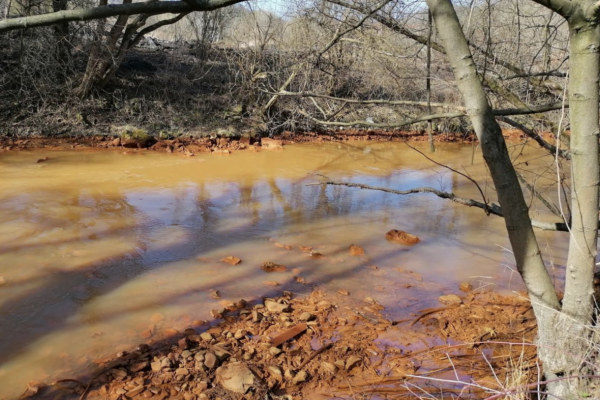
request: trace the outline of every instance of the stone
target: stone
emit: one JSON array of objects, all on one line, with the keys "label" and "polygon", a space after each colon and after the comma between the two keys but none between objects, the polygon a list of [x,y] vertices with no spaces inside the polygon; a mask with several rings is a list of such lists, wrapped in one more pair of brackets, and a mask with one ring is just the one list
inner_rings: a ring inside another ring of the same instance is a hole
[{"label": "stone", "polygon": [[161,368],[161,363],[160,361],[156,361],[151,363],[151,368],[153,372],[160,372],[162,367]]},{"label": "stone", "polygon": [[302,321],[310,321],[314,319],[315,317],[314,315],[309,312],[304,312],[299,316],[299,320]]},{"label": "stone", "polygon": [[170,368],[171,366],[171,360],[169,358],[165,357],[162,359],[161,360],[161,369],[164,368]]},{"label": "stone", "polygon": [[415,235],[413,235],[404,231],[394,229],[389,231],[385,235],[385,237],[388,241],[399,244],[412,246],[420,242],[420,238]]},{"label": "stone", "polygon": [[179,368],[175,371],[176,375],[179,375],[184,376],[189,374],[189,370],[186,368]]},{"label": "stone", "polygon": [[181,356],[184,360],[191,356],[193,354],[188,350],[186,350],[181,353]]},{"label": "stone", "polygon": [[349,356],[345,363],[345,370],[349,371],[361,361],[361,358],[360,358],[356,356]]},{"label": "stone", "polygon": [[256,323],[261,321],[263,317],[262,313],[259,312],[255,310],[253,310],[252,313],[252,321]]},{"label": "stone", "polygon": [[143,386],[137,386],[137,387],[125,393],[125,396],[131,398],[132,398],[142,393],[145,389],[145,387]]},{"label": "stone", "polygon": [[149,135],[147,131],[131,126],[127,125],[122,127],[116,128],[118,129],[122,147],[129,148],[145,148],[149,147],[155,143],[155,139]]},{"label": "stone", "polygon": [[204,332],[200,334],[200,338],[205,341],[208,342],[212,341],[213,339],[213,335],[208,332]]},{"label": "stone", "polygon": [[184,350],[188,348],[187,338],[183,338],[178,340],[178,345],[181,350]]},{"label": "stone", "polygon": [[239,329],[235,332],[234,337],[235,339],[240,340],[244,338],[248,333],[247,331],[242,329]]},{"label": "stone", "polygon": [[305,382],[308,378],[308,375],[306,371],[304,370],[302,370],[298,372],[292,381],[295,385]]},{"label": "stone", "polygon": [[276,313],[284,312],[288,310],[289,310],[289,305],[285,304],[278,303],[272,300],[265,300],[264,304],[267,310],[271,312]]},{"label": "stone", "polygon": [[283,375],[281,369],[278,367],[274,365],[268,365],[267,368],[271,375],[275,376],[280,377]]},{"label": "stone", "polygon": [[269,350],[270,354],[274,356],[280,355],[279,354],[283,351],[277,347],[271,347]]},{"label": "stone", "polygon": [[117,138],[113,140],[112,143],[113,146],[119,146],[121,143],[121,139],[119,138]]},{"label": "stone", "polygon": [[130,371],[134,373],[138,372],[148,367],[149,366],[149,362],[148,361],[144,361],[142,362],[136,363],[130,366]]},{"label": "stone", "polygon": [[240,264],[242,261],[241,259],[233,256],[228,256],[220,260],[223,262],[233,266]]},{"label": "stone", "polygon": [[205,355],[204,365],[209,369],[213,370],[216,366],[218,361],[217,356],[213,353],[208,351]]},{"label": "stone", "polygon": [[218,360],[222,361],[231,356],[231,353],[222,348],[223,347],[217,346],[216,345],[211,347]]},{"label": "stone", "polygon": [[282,265],[276,264],[272,262],[269,261],[262,264],[261,269],[265,271],[266,272],[285,272],[287,269],[287,267]]},{"label": "stone", "polygon": [[111,372],[111,374],[115,379],[120,380],[125,379],[127,375],[127,373],[125,370],[121,369],[113,369],[109,372]]},{"label": "stone", "polygon": [[338,289],[338,293],[345,296],[349,296],[349,291],[344,289],[340,289],[339,291]]},{"label": "stone", "polygon": [[361,256],[365,254],[365,250],[361,247],[353,244],[349,246],[349,251],[351,255],[356,256]]},{"label": "stone", "polygon": [[473,290],[473,286],[468,282],[462,282],[461,284],[460,282],[459,289],[462,291],[466,293],[471,291]]},{"label": "stone", "polygon": [[216,371],[216,382],[225,389],[238,394],[245,394],[249,389],[255,385],[255,376],[245,363],[241,362],[237,362],[219,367]]},{"label": "stone", "polygon": [[328,372],[332,374],[334,374],[337,372],[338,368],[336,365],[328,362],[322,362],[321,364],[324,369]]},{"label": "stone", "polygon": [[271,150],[283,150],[283,142],[280,140],[268,138],[262,138],[261,141],[261,147],[262,149]]},{"label": "stone", "polygon": [[462,300],[457,295],[451,294],[447,294],[449,295],[444,295],[439,297],[438,299],[441,303],[449,305],[457,305],[462,303]]}]

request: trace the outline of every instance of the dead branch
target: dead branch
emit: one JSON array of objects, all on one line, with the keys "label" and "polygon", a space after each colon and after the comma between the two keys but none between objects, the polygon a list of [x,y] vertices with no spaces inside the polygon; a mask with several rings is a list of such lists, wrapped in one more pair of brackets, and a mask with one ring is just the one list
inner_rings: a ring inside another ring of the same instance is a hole
[{"label": "dead branch", "polygon": [[[327,185],[336,186],[344,186],[348,187],[379,191],[401,195],[406,195],[422,193],[431,193],[441,198],[449,200],[462,205],[479,208],[487,212],[486,213],[495,215],[500,217],[504,217],[501,207],[494,203],[487,205],[479,201],[458,196],[453,193],[442,191],[429,187],[420,187],[402,191],[386,188],[354,183],[327,181],[317,183],[307,184],[307,186]],[[532,226],[539,229],[554,231],[569,232],[568,225],[563,222],[547,222],[531,219]]]},{"label": "dead branch", "polygon": [[515,171],[519,180],[532,195],[542,202],[546,207],[550,211],[557,217],[562,218],[560,211],[556,206],[541,193],[535,189],[535,187],[528,182],[518,171]]},{"label": "dead branch", "polygon": [[243,2],[243,0],[207,0],[203,1],[194,1],[192,6],[191,2],[179,1],[153,1],[125,4],[110,4],[91,8],[64,10],[62,11],[23,17],[11,18],[0,21],[0,33],[17,29],[23,29],[53,25],[60,22],[85,21],[124,15],[134,15],[141,14],[154,15],[166,13],[186,13],[194,11],[209,11]]},{"label": "dead branch", "polygon": [[434,160],[419,150],[407,143],[404,143],[409,147],[420,154],[428,160],[433,163],[439,166],[447,169],[453,172],[462,176],[470,181],[475,185],[482,197],[482,199],[486,207],[485,212],[489,215],[488,209],[489,207],[488,201],[485,196],[480,186],[476,181],[466,174],[454,169],[449,166],[440,163]]}]

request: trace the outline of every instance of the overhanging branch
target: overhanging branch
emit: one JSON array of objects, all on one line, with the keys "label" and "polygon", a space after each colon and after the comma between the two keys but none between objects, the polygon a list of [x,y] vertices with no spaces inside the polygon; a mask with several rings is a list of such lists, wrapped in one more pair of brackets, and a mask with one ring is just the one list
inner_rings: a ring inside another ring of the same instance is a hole
[{"label": "overhanging branch", "polygon": [[[501,207],[494,203],[487,205],[476,200],[457,196],[454,193],[442,191],[429,187],[422,187],[405,190],[397,190],[386,188],[354,183],[327,181],[317,183],[307,184],[307,186],[325,185],[336,186],[344,186],[352,188],[356,188],[380,191],[400,195],[406,195],[424,193],[431,193],[443,199],[446,199],[462,205],[479,208],[485,211],[489,214],[504,217]],[[533,227],[544,230],[567,232],[569,231],[566,223],[554,222],[545,222],[532,219],[531,222]]]},{"label": "overhanging branch", "polygon": [[12,30],[46,26],[52,25],[61,22],[84,21],[99,19],[124,15],[134,15],[141,14],[154,15],[166,13],[186,13],[194,11],[210,11],[242,2],[244,0],[197,0],[192,2],[180,1],[154,1],[125,4],[114,4],[82,9],[76,9],[23,17],[11,18],[0,21],[0,33]]},{"label": "overhanging branch", "polygon": [[[430,120],[455,118],[468,116],[465,111],[460,111],[427,115],[421,116],[395,123],[371,123],[363,120],[359,120],[347,122],[328,121],[320,120],[312,116],[304,110],[299,110],[298,112],[316,123],[326,126],[357,126],[377,128],[398,128],[416,123]],[[276,95],[285,96],[310,97],[325,98],[346,103],[363,104],[413,105],[418,106],[426,106],[426,102],[406,101],[366,100],[367,101],[338,98],[330,96],[318,95],[313,93],[303,92],[280,92]],[[555,104],[536,106],[530,106],[521,108],[498,110],[492,110],[493,114],[499,116],[536,114],[538,113],[561,109],[563,103],[555,103]],[[432,106],[437,107],[454,108],[460,110],[465,108],[441,103],[433,103]],[[551,145],[547,143],[537,135],[533,133],[532,137],[544,148]],[[568,154],[562,151],[561,156]],[[529,132],[524,132],[529,136]],[[535,139],[536,135],[539,139]]]}]

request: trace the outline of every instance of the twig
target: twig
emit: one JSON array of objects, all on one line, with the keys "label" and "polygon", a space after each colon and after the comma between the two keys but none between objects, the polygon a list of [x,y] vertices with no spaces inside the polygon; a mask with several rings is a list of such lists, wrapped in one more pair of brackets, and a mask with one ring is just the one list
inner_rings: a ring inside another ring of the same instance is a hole
[{"label": "twig", "polygon": [[309,362],[321,353],[333,347],[333,343],[330,343],[326,345],[315,351],[300,365],[298,369],[299,371],[303,369]]},{"label": "twig", "polygon": [[476,186],[482,197],[485,207],[484,211],[489,215],[489,208],[488,201],[485,196],[480,186],[476,181],[466,174],[456,170],[446,165],[440,163],[432,159],[422,152],[409,144],[405,143],[408,147],[419,153],[427,159],[437,165],[447,169],[464,177],[470,181]]},{"label": "twig", "polygon": [[84,391],[79,399],[80,400],[84,400],[84,399],[88,393],[91,387],[93,380],[90,380],[90,381],[86,387]]},{"label": "twig", "polygon": [[454,308],[455,307],[438,307],[440,308],[436,308],[423,310],[422,314],[415,319],[411,322],[410,326],[413,326],[419,321],[423,318],[429,315],[443,311]]}]

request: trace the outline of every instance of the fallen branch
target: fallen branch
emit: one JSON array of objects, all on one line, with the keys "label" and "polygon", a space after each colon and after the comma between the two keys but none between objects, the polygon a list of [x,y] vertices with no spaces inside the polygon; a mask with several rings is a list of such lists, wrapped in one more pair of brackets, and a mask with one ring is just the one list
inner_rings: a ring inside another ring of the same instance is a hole
[{"label": "fallen branch", "polygon": [[[318,119],[312,116],[304,110],[299,110],[298,112],[318,124],[329,126],[358,126],[378,128],[397,128],[421,122],[437,119],[446,119],[464,117],[468,116],[465,111],[460,111],[427,115],[405,120],[397,123],[371,123],[364,120],[358,120],[347,122],[326,121]],[[343,101],[349,104],[377,104],[426,106],[427,102],[405,101],[369,100],[366,101],[338,98],[310,93],[304,93],[280,92],[275,94],[279,96],[292,96],[324,98],[339,101]],[[504,117],[508,115],[521,115],[534,114],[561,109],[558,104],[552,104],[548,105],[499,110],[493,110],[493,114],[498,116],[500,120],[512,125],[513,121]],[[524,126],[523,132],[534,139],[543,147],[547,149],[554,147],[546,142],[538,135]],[[452,108],[460,110],[464,108],[447,104],[439,103],[432,103],[431,107]],[[570,159],[570,155],[562,150],[560,150],[564,158]]]},{"label": "fallen branch", "polygon": [[[307,184],[307,186],[325,185],[340,186],[345,186],[347,187],[381,191],[394,194],[405,195],[423,193],[431,193],[441,198],[446,199],[465,206],[480,208],[488,213],[501,217],[504,217],[501,207],[494,203],[487,205],[479,201],[458,196],[453,193],[441,191],[430,187],[420,187],[402,191],[386,188],[354,183],[327,181],[317,183]],[[545,222],[531,219],[531,223],[533,227],[544,230],[569,232],[568,224],[563,222]]]}]

